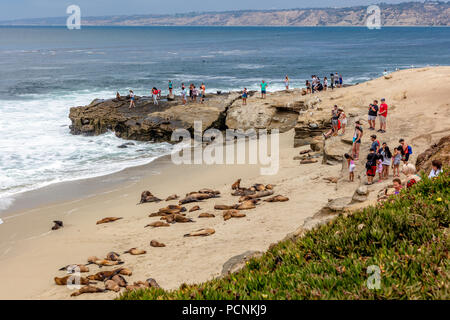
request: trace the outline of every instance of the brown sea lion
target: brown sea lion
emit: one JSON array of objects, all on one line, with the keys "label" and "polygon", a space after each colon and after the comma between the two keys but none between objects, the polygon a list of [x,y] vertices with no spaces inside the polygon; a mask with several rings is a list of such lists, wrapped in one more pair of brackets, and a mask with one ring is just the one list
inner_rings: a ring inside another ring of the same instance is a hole
[{"label": "brown sea lion", "polygon": [[128,283],[127,282],[124,277],[118,274],[115,275],[110,279],[115,282],[121,287],[126,287]]},{"label": "brown sea lion", "polygon": [[150,245],[152,247],[164,247],[167,246],[163,243],[161,243],[156,240],[151,240]]},{"label": "brown sea lion", "polygon": [[206,213],[202,213],[197,217],[200,218],[214,218],[215,216],[214,214]]},{"label": "brown sea lion", "polygon": [[238,205],[216,205],[215,204],[214,209],[219,210],[229,210],[236,209]]},{"label": "brown sea lion", "polygon": [[53,220],[54,226],[50,229],[53,230],[57,230],[63,227],[63,222],[58,220],[54,221]]},{"label": "brown sea lion", "polygon": [[76,276],[77,275],[67,275],[69,276],[59,277],[54,277],[54,280],[55,284],[60,285],[67,285],[69,280],[73,280],[74,282],[78,282],[79,279],[79,284],[86,285],[87,285],[90,283],[88,278]]},{"label": "brown sea lion", "polygon": [[207,188],[204,188],[200,190],[199,189],[198,193],[208,194],[215,195],[219,195],[220,193],[220,191]]},{"label": "brown sea lion", "polygon": [[120,217],[107,217],[105,218],[104,218],[96,222],[97,225],[100,224],[108,223],[113,222],[124,218]]},{"label": "brown sea lion", "polygon": [[151,278],[150,278],[145,281],[148,285],[150,287],[156,288],[160,288],[159,284],[157,283],[155,279]]},{"label": "brown sea lion", "polygon": [[97,293],[104,292],[105,290],[94,286],[88,285],[81,288],[75,292],[70,295],[73,296],[78,296],[85,293]]},{"label": "brown sea lion", "polygon": [[104,259],[100,259],[95,256],[92,256],[88,258],[88,264],[95,264],[101,267],[102,266],[112,266],[119,265],[125,263],[122,261],[112,261]]},{"label": "brown sea lion", "polygon": [[257,191],[264,191],[266,189],[265,185],[261,184],[256,184],[253,186],[256,190]]},{"label": "brown sea lion", "polygon": [[127,276],[131,276],[132,275],[132,271],[130,269],[123,267],[125,268],[121,268],[113,270],[113,272],[117,272],[119,273],[115,273],[118,274]]},{"label": "brown sea lion", "polygon": [[255,194],[256,192],[255,190],[245,189],[239,189],[232,192],[232,194],[230,195],[235,196],[245,196]]},{"label": "brown sea lion", "polygon": [[289,198],[281,195],[276,195],[278,196],[274,196],[270,198],[263,200],[266,202],[282,202],[289,201]]},{"label": "brown sea lion", "polygon": [[198,202],[204,200],[206,200],[212,198],[217,198],[218,196],[218,194],[214,193],[205,193],[197,192],[187,195],[183,200],[182,198],[179,202],[180,206],[181,204],[185,204],[193,202]]},{"label": "brown sea lion", "polygon": [[133,248],[130,249],[124,252],[125,254],[128,253],[132,255],[139,255],[146,254],[146,251],[141,249]]},{"label": "brown sea lion", "polygon": [[89,272],[89,268],[87,266],[80,264],[71,264],[73,265],[68,265],[59,269],[59,271],[66,271],[69,273],[73,273],[77,272],[84,273]]},{"label": "brown sea lion", "polygon": [[232,218],[239,218],[246,217],[246,215],[245,214],[240,212],[237,210],[228,210],[223,213],[224,222]]},{"label": "brown sea lion", "polygon": [[266,187],[266,190],[273,190],[274,189],[274,185],[270,184],[266,185],[265,189]]},{"label": "brown sea lion", "polygon": [[184,237],[188,237],[203,236],[207,236],[211,235],[215,233],[215,230],[211,228],[203,228],[184,235]]},{"label": "brown sea lion", "polygon": [[118,253],[114,252],[109,252],[106,256],[106,260],[115,261],[121,261],[120,256]]},{"label": "brown sea lion", "polygon": [[145,226],[146,227],[151,227],[155,228],[160,227],[168,227],[171,225],[165,222],[160,221],[156,221],[156,222],[151,223]]},{"label": "brown sea lion", "polygon": [[139,204],[146,203],[154,202],[158,202],[162,201],[162,200],[156,197],[149,191],[143,191],[141,194],[141,199]]},{"label": "brown sea lion", "polygon": [[98,272],[92,275],[88,275],[87,278],[88,280],[97,281],[102,281],[110,279],[115,275],[121,272],[120,271],[119,269],[115,269],[117,270],[109,271],[104,271]]},{"label": "brown sea lion", "polygon": [[174,221],[180,223],[186,223],[195,222],[195,221],[191,219],[193,218],[189,218],[179,214],[174,214],[173,217],[174,217]]},{"label": "brown sea lion", "polygon": [[157,213],[154,213],[150,214],[150,217],[158,216],[162,216],[166,214],[172,214],[184,212],[186,211],[186,208],[178,205],[169,205],[169,206],[162,208],[159,209]]},{"label": "brown sea lion", "polygon": [[165,201],[170,201],[175,200],[179,198],[179,196],[175,194],[168,196]]},{"label": "brown sea lion", "polygon": [[197,205],[193,206],[189,211],[190,212],[192,212],[200,210],[200,207]]},{"label": "brown sea lion", "polygon": [[232,190],[236,190],[240,189],[240,184],[241,180],[240,177],[237,181],[232,184],[231,188]]},{"label": "brown sea lion", "polygon": [[251,195],[244,196],[239,199],[239,202],[242,202],[247,200],[256,199],[258,198],[270,196],[274,194],[274,191],[272,190],[268,190],[264,191],[256,192],[255,194]]},{"label": "brown sea lion", "polygon": [[253,200],[247,200],[240,203],[236,208],[238,210],[247,210],[256,208],[256,203],[260,200],[256,199],[251,199]]},{"label": "brown sea lion", "polygon": [[160,220],[163,220],[167,222],[168,223],[173,223],[175,222],[174,215],[172,214],[170,215],[168,215],[162,216]]},{"label": "brown sea lion", "polygon": [[115,281],[111,280],[106,280],[105,283],[105,289],[110,291],[119,292],[120,290],[120,286]]}]

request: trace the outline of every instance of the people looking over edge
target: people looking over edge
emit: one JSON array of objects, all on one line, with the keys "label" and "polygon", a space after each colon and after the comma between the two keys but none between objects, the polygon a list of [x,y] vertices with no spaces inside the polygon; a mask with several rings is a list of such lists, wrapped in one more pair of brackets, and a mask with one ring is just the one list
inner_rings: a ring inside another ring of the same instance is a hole
[{"label": "people looking over edge", "polygon": [[387,132],[386,131],[386,120],[387,116],[388,106],[385,102],[385,99],[383,98],[382,97],[381,102],[379,109],[378,115],[380,126],[380,130],[379,128],[378,132],[383,133]]},{"label": "people looking over edge", "polygon": [[404,139],[403,138],[399,140],[400,145],[399,147],[401,151],[402,156],[401,160],[402,160],[404,164],[408,164],[409,158],[412,153],[412,147],[407,144],[406,143]]},{"label": "people looking over edge", "polygon": [[262,82],[260,86],[261,88],[261,98],[264,99],[266,98],[266,92],[268,85],[263,79]]},{"label": "people looking over edge", "polygon": [[373,104],[369,104],[368,119],[369,126],[369,130],[375,130],[375,123],[377,116],[379,108],[378,107],[378,101],[374,99]]}]

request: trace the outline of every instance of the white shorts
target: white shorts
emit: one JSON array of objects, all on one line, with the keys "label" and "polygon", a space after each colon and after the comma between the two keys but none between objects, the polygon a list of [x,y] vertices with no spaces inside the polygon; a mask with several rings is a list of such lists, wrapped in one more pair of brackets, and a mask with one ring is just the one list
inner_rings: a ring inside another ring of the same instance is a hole
[{"label": "white shorts", "polygon": [[345,118],[341,120],[341,124],[343,125],[347,125],[347,118]]},{"label": "white shorts", "polygon": [[369,115],[368,118],[369,121],[375,121],[377,117],[378,116],[373,116]]},{"label": "white shorts", "polygon": [[386,117],[385,116],[381,116],[380,114],[379,119],[380,123],[384,123],[382,124],[386,123]]}]

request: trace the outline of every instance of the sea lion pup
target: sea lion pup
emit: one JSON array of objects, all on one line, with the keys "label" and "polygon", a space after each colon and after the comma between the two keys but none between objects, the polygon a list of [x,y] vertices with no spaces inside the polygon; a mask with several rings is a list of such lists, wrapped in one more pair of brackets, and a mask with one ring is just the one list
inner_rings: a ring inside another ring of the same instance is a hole
[{"label": "sea lion pup", "polygon": [[266,202],[282,202],[289,201],[289,198],[281,195],[276,195],[278,196],[274,196],[270,198],[263,200]]},{"label": "sea lion pup", "polygon": [[270,184],[269,184],[265,186],[266,190],[273,190],[274,189],[274,185]]},{"label": "sea lion pup", "polygon": [[178,195],[174,194],[169,196],[168,196],[165,201],[169,201],[178,199],[179,197]]},{"label": "sea lion pup", "polygon": [[57,230],[63,227],[63,222],[58,220],[54,221],[53,220],[54,226],[50,229],[53,230]]},{"label": "sea lion pup", "polygon": [[200,210],[200,206],[196,205],[197,206],[193,206],[189,211],[190,212],[192,212]]},{"label": "sea lion pup", "polygon": [[95,264],[99,266],[99,267],[106,266],[110,266],[119,265],[125,263],[122,261],[112,261],[104,259],[100,259],[95,256],[92,256],[88,258],[88,265],[91,264]]},{"label": "sea lion pup", "polygon": [[184,237],[188,237],[203,236],[207,236],[211,235],[215,233],[215,230],[212,228],[204,228],[197,230],[190,233],[184,235]]},{"label": "sea lion pup", "polygon": [[239,202],[248,201],[246,200],[256,199],[258,198],[270,196],[274,194],[274,191],[272,190],[268,190],[264,191],[256,192],[256,193],[252,195],[242,196],[239,200]]},{"label": "sea lion pup", "polygon": [[240,184],[241,180],[240,177],[237,181],[232,184],[231,188],[232,190],[236,190],[240,189]]},{"label": "sea lion pup", "polygon": [[214,218],[215,216],[214,214],[206,213],[202,213],[197,217],[200,218]]},{"label": "sea lion pup", "polygon": [[120,286],[115,281],[111,280],[106,280],[105,283],[105,289],[110,291],[119,292],[120,290]]},{"label": "sea lion pup", "polygon": [[223,213],[224,222],[232,218],[241,218],[246,217],[246,214],[242,213],[237,210],[228,210]]},{"label": "sea lion pup", "polygon": [[161,243],[156,240],[151,240],[150,245],[152,247],[164,247],[167,246],[163,243]]},{"label": "sea lion pup", "polygon": [[69,276],[59,277],[54,277],[54,280],[55,284],[60,285],[67,285],[69,280],[73,281],[73,285],[76,282],[83,285],[87,285],[91,283],[90,282],[89,279],[85,277],[81,277],[73,275],[67,275]]},{"label": "sea lion pup", "polygon": [[157,228],[160,227],[170,227],[170,224],[166,222],[158,221],[157,221],[146,225],[144,228],[149,227]]},{"label": "sea lion pup", "polygon": [[146,251],[144,250],[139,249],[135,248],[132,248],[124,252],[125,254],[128,253],[132,255],[139,255],[146,254]]},{"label": "sea lion pup", "polygon": [[121,261],[120,256],[118,253],[114,252],[109,252],[106,256],[106,260],[115,261]]},{"label": "sea lion pup", "polygon": [[67,271],[67,273],[73,273],[77,272],[84,273],[89,272],[89,268],[87,266],[80,264],[71,264],[73,265],[68,265],[59,269],[59,271]]},{"label": "sea lion pup", "polygon": [[105,218],[104,218],[96,222],[97,225],[100,224],[108,223],[113,222],[124,218],[120,217],[107,217]]},{"label": "sea lion pup", "polygon": [[94,286],[88,285],[81,288],[75,292],[70,295],[73,296],[78,296],[85,293],[97,293],[104,292],[105,290]]},{"label": "sea lion pup", "polygon": [[139,204],[145,203],[158,202],[162,201],[162,200],[156,197],[149,191],[143,191],[141,194],[141,199]]},{"label": "sea lion pup", "polygon": [[214,208],[216,210],[229,210],[236,209],[238,205],[215,205]]}]

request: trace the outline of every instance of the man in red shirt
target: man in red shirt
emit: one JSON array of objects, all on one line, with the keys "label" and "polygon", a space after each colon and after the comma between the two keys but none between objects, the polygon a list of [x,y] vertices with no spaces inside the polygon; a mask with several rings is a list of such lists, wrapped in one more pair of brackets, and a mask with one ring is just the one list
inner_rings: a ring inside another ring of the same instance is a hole
[{"label": "man in red shirt", "polygon": [[379,116],[380,128],[378,131],[379,132],[384,133],[386,129],[386,120],[388,108],[388,106],[385,102],[385,100],[383,97],[381,100],[381,104],[379,109],[378,116]]}]

